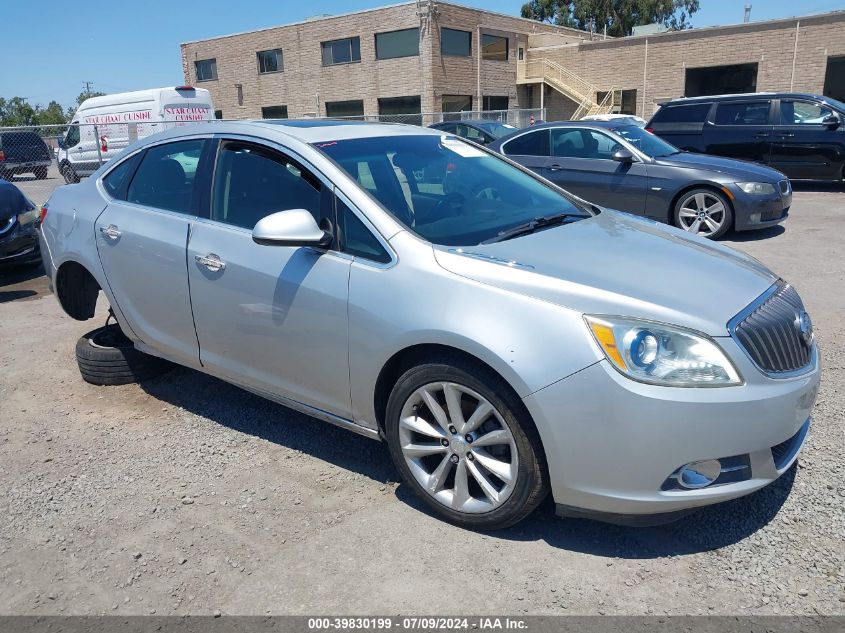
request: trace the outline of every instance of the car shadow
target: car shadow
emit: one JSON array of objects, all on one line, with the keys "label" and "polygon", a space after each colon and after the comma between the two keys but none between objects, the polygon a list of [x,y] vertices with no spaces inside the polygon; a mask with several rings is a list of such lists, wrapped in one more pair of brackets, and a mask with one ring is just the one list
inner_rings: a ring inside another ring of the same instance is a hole
[{"label": "car shadow", "polygon": [[[553,547],[601,557],[637,560],[688,555],[720,549],[743,540],[767,525],[778,513],[793,487],[797,467],[793,467],[772,484],[746,497],[703,508],[672,523],[649,527],[628,527],[586,519],[561,518],[557,516],[551,495],[525,520],[507,529],[490,532],[489,536],[512,541],[543,541]],[[434,516],[433,512],[417,497],[406,483],[396,489],[396,497],[425,514]]]},{"label": "car shadow", "polygon": [[20,284],[45,276],[45,271],[42,262],[35,264],[22,264],[6,265],[0,268],[0,288]]},{"label": "car shadow", "polygon": [[790,181],[794,192],[835,192],[833,193],[845,192],[845,182],[815,181]]},{"label": "car shadow", "polygon": [[[691,554],[719,549],[745,539],[769,523],[778,513],[793,487],[796,466],[771,485],[743,498],[704,508],[673,523],[654,527],[626,527],[584,519],[559,518],[556,514],[551,495],[527,518],[515,526],[490,533],[491,537],[512,541],[543,541],[552,547],[609,558],[632,559],[648,559]],[[151,396],[231,429],[308,454],[319,459],[385,484],[400,480],[384,445],[259,397],[223,381],[194,370],[179,367],[167,375],[142,382],[140,387]],[[407,484],[401,483],[394,491],[397,499],[424,514],[440,519],[418,498]]]},{"label": "car shadow", "polygon": [[725,236],[721,241],[726,243],[735,242],[749,242],[769,239],[784,234],[787,229],[782,225],[777,225],[766,228],[748,231],[732,231]]},{"label": "car shadow", "polygon": [[399,480],[399,476],[392,464],[383,444],[301,413],[248,392],[223,381],[191,369],[179,367],[164,376],[141,382],[140,386],[149,395],[233,430],[308,454],[319,459],[385,484]]}]

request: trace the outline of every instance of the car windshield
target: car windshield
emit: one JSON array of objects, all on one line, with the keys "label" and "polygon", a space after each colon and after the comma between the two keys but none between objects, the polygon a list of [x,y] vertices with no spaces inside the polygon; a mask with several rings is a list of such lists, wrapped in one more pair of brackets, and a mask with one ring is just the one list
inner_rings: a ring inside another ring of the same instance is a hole
[{"label": "car windshield", "polygon": [[613,129],[613,131],[634,146],[637,150],[646,155],[653,158],[658,157],[663,157],[679,153],[679,149],[663,140],[657,136],[637,126],[624,126]]},{"label": "car windshield", "polygon": [[315,144],[318,148],[335,161],[388,211],[417,235],[435,244],[453,246],[476,245],[494,238],[508,230],[536,219],[564,213],[579,218],[591,217],[589,213],[559,191],[501,159],[453,136],[427,135],[396,135],[391,136],[333,141]]},{"label": "car windshield", "polygon": [[825,97],[824,100],[826,102],[845,115],[845,103],[830,97]]}]

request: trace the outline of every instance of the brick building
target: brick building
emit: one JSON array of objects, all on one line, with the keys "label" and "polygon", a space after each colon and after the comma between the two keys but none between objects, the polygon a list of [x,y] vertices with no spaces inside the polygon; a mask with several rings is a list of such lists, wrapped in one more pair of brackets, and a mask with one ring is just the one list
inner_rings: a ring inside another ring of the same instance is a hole
[{"label": "brick building", "polygon": [[431,0],[422,0],[337,16],[322,16],[294,24],[182,44],[184,80],[209,88],[220,116],[227,118],[388,115],[545,107],[548,120],[567,119],[590,112],[614,110],[650,117],[659,103],[674,97],[731,92],[790,91],[814,92],[845,100],[845,11],[812,16],[613,39],[497,13]]}]

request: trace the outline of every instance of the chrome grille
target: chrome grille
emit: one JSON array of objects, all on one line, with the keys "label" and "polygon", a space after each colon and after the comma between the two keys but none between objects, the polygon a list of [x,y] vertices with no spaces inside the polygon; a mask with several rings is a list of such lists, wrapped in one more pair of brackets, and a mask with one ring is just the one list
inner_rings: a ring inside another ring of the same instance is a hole
[{"label": "chrome grille", "polygon": [[780,180],[779,183],[780,192],[783,194],[786,194],[790,192],[790,184],[789,180]]},{"label": "chrome grille", "polygon": [[774,286],[774,291],[760,303],[735,319],[731,328],[732,333],[758,367],[765,372],[779,374],[798,371],[811,363],[813,340],[806,341],[801,329],[802,317],[809,323],[803,304],[797,292],[782,280]]}]

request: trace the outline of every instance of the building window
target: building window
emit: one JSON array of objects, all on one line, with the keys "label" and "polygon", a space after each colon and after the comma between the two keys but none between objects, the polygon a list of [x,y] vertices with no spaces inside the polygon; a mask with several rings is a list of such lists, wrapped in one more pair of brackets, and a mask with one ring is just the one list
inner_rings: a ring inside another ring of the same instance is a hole
[{"label": "building window", "polygon": [[518,50],[518,61],[524,61],[524,49],[523,47],[519,47]]},{"label": "building window", "polygon": [[[621,93],[619,99],[615,94],[612,98],[612,102],[608,104],[613,107],[613,111],[616,112],[616,108],[619,108],[618,113],[623,114],[636,115],[637,107],[637,89],[627,89],[629,90],[614,91]],[[601,104],[607,96],[609,92],[603,91],[597,92],[597,103]]]},{"label": "building window", "polygon": [[262,119],[288,119],[288,110],[287,106],[267,106],[261,108]]},{"label": "building window", "polygon": [[490,111],[507,110],[509,103],[509,96],[483,96],[483,111]]},{"label": "building window", "polygon": [[406,57],[419,55],[419,27],[397,31],[375,34],[376,55],[377,59],[386,59]]},{"label": "building window", "polygon": [[472,55],[471,50],[472,36],[471,32],[446,28],[441,28],[441,54],[447,56],[463,56],[468,57]]},{"label": "building window", "polygon": [[460,120],[460,112],[472,110],[473,103],[473,99],[471,95],[442,95],[442,107],[441,109],[444,114],[443,121]]},{"label": "building window", "polygon": [[323,66],[360,62],[361,58],[360,53],[360,37],[352,37],[343,39],[321,42],[322,52],[322,62]]},{"label": "building window", "polygon": [[215,119],[219,119],[217,120],[223,119],[223,111],[221,110],[216,110],[215,109],[214,114]]},{"label": "building window", "polygon": [[258,66],[258,70],[260,74],[273,73],[283,71],[283,53],[281,49],[261,51],[257,52]]},{"label": "building window", "polygon": [[485,60],[500,61],[507,61],[508,57],[509,43],[508,38],[494,35],[482,34],[481,38],[482,52],[482,57]]},{"label": "building window", "polygon": [[325,102],[326,114],[328,117],[337,118],[345,117],[346,118],[362,118],[364,114],[364,104],[363,100],[348,100],[346,101]]},{"label": "building window", "polygon": [[198,82],[205,81],[217,80],[218,78],[217,74],[216,59],[207,59],[205,60],[199,60],[195,61],[195,67],[197,80]]},{"label": "building window", "polygon": [[422,125],[421,108],[421,100],[420,96],[404,96],[406,97],[383,98],[378,98],[379,114],[385,121],[405,123],[417,125]]}]

